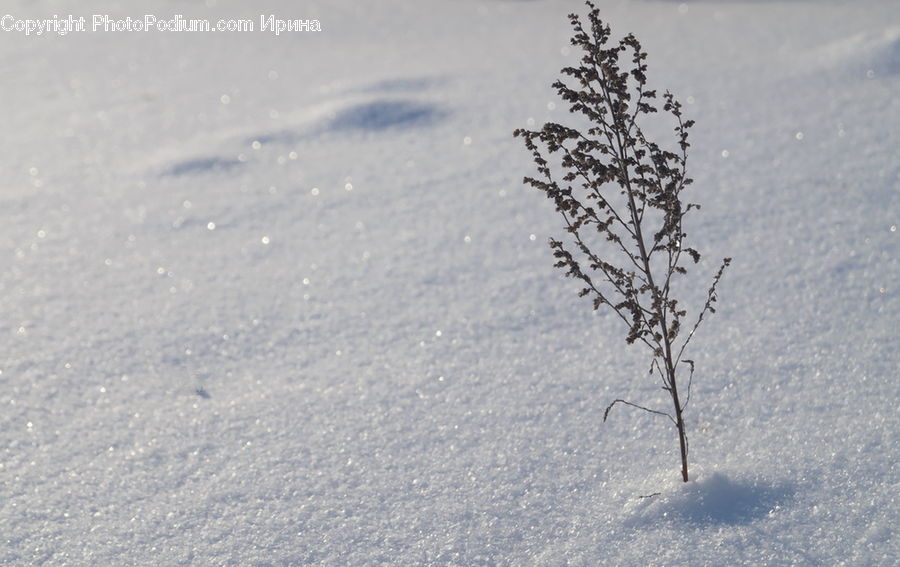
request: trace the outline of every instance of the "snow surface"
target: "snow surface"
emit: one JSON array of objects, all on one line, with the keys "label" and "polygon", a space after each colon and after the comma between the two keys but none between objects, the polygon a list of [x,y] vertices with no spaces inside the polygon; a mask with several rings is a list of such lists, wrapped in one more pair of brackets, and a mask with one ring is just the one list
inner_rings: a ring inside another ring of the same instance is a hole
[{"label": "snow surface", "polygon": [[[735,257],[720,287],[720,311],[701,327],[690,352],[698,364],[688,421],[694,482],[680,483],[676,436],[666,421],[621,407],[602,425],[602,409],[617,396],[663,406],[665,394],[647,377],[644,353],[626,347],[617,318],[592,312],[553,266],[546,240],[561,233],[551,204],[520,181],[533,167],[513,128],[568,118],[549,86],[561,67],[575,62],[566,15],[582,4],[550,1],[184,2],[154,2],[159,17],[259,18],[260,13],[322,21],[322,33],[90,33],[31,37],[0,31],[1,211],[0,323],[6,336],[0,351],[0,563],[7,565],[889,565],[897,562],[900,273],[900,13],[895,2],[599,1],[616,34],[635,32],[649,53],[651,84],[676,93],[694,120],[691,199],[704,204],[687,232],[704,257],[688,295],[696,307],[721,256]],[[17,17],[146,13],[123,3],[12,0],[3,9]]]}]

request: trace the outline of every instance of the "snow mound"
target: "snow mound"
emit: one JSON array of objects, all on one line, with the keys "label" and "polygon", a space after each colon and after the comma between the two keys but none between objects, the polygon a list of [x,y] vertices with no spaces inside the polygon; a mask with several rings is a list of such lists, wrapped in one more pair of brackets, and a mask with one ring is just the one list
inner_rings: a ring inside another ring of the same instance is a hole
[{"label": "snow mound", "polygon": [[245,137],[244,143],[249,144],[253,142],[283,144],[289,144],[318,139],[319,136],[330,134],[367,133],[379,133],[387,131],[399,131],[428,126],[436,124],[450,114],[446,110],[433,103],[408,99],[378,98],[361,100],[351,98],[347,100],[334,100],[309,108],[294,120],[289,122],[289,126],[272,131],[260,132]]},{"label": "snow mound", "polygon": [[357,89],[359,92],[384,93],[416,92],[427,91],[446,86],[449,82],[447,78],[442,76],[405,76],[380,80]]},{"label": "snow mound", "polygon": [[636,505],[631,522],[634,527],[655,525],[662,519],[698,525],[742,525],[766,516],[791,500],[796,490],[788,483],[775,483],[759,479],[733,479],[721,472],[714,472],[697,480],[686,483],[679,483],[662,493],[645,497]]},{"label": "snow mound", "polygon": [[892,26],[880,31],[855,34],[832,43],[820,48],[818,55],[821,62],[831,67],[863,72],[870,76],[900,75],[900,26]]},{"label": "snow mound", "polygon": [[212,172],[226,171],[242,165],[239,160],[221,157],[201,157],[179,161],[172,165],[164,171],[164,175],[175,176],[200,174]]},{"label": "snow mound", "polygon": [[335,131],[380,131],[390,129],[408,128],[435,122],[446,113],[434,105],[422,102],[407,100],[375,99],[344,108],[335,113],[328,125],[328,129]]}]

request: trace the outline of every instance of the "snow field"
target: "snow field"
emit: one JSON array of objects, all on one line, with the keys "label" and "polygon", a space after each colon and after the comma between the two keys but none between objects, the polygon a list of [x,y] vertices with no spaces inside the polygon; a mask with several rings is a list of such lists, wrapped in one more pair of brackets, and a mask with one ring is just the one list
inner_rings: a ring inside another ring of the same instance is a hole
[{"label": "snow field", "polygon": [[[626,348],[616,319],[590,310],[553,268],[546,240],[561,233],[550,203],[520,184],[532,165],[513,128],[568,117],[549,86],[562,66],[574,63],[565,13],[584,9],[576,2],[260,3],[219,2],[207,7],[162,1],[153,11],[208,17],[255,17],[266,11],[320,19],[323,32],[299,36],[85,35],[33,38],[0,33],[0,62],[16,87],[0,90],[3,162],[0,319],[7,337],[0,355],[0,487],[0,563],[70,565],[819,565],[889,565],[897,558],[896,520],[898,252],[897,12],[889,1],[856,4],[788,2],[603,2],[615,34],[634,31],[650,54],[650,83],[677,94],[696,123],[691,154],[692,198],[704,206],[687,231],[705,258],[692,272],[699,284],[685,292],[695,310],[720,257],[736,258],[721,284],[719,311],[702,326],[691,348],[697,367],[689,424],[694,483],[678,483],[677,438],[664,421],[619,407],[601,424],[605,404],[617,397],[664,404],[640,350]],[[52,2],[10,3],[10,14],[43,16],[67,10]],[[77,9],[125,15],[124,10],[96,2]]]}]

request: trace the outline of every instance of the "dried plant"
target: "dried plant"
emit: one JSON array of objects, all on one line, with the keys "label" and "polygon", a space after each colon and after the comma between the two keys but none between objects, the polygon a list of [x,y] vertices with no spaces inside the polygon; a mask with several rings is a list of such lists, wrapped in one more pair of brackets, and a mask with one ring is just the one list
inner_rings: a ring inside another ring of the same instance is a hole
[{"label": "dried plant", "polygon": [[[652,351],[650,373],[659,377],[673,404],[671,411],[661,411],[621,399],[614,400],[604,412],[604,422],[615,405],[620,403],[669,418],[678,431],[683,481],[688,482],[688,442],[683,414],[690,401],[694,362],[682,356],[705,315],[715,312],[716,288],[731,258],[725,258],[714,276],[704,305],[686,336],[681,323],[688,315],[671,293],[675,279],[688,273],[683,264],[686,258],[697,264],[701,254],[685,244],[684,217],[701,206],[682,201],[682,191],[693,182],[686,176],[688,132],[695,122],[683,118],[681,104],[667,91],[660,100],[647,86],[647,55],[631,33],[615,43],[611,39],[610,27],[601,21],[598,9],[589,1],[588,29],[576,13],[569,16],[575,33],[570,43],[584,51],[580,66],[564,68],[553,87],[570,106],[570,111],[586,118],[589,124],[584,131],[549,122],[539,130],[517,129],[513,135],[523,138],[535,161],[539,177],[525,177],[524,182],[544,192],[564,219],[568,240],[549,240],[558,267],[584,284],[579,295],[592,298],[595,311],[606,305],[627,324],[626,343],[642,343]],[[646,137],[641,125],[661,104],[661,115],[669,115],[674,125],[676,151],[671,151]],[[689,369],[686,384],[679,382],[684,366]]]}]

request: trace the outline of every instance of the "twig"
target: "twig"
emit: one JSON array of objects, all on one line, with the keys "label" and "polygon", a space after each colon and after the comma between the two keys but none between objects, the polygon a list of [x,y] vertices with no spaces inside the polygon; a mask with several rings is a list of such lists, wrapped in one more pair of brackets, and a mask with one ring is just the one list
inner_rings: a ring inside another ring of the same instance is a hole
[{"label": "twig", "polygon": [[676,421],[670,414],[663,412],[651,409],[620,399],[616,399],[606,408],[603,419],[604,423],[607,419],[610,411],[615,404],[620,403],[654,414],[660,415],[669,418],[672,423],[677,425]]}]

